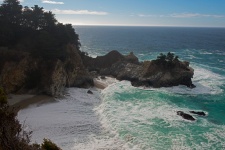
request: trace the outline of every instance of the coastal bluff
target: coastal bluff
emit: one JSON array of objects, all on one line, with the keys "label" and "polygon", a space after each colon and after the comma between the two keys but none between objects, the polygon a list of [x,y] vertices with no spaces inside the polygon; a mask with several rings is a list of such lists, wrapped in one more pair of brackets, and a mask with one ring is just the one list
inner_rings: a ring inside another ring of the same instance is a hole
[{"label": "coastal bluff", "polygon": [[66,48],[67,57],[63,60],[55,58],[53,59],[48,59],[41,57],[34,57],[29,53],[21,51],[12,50],[4,49],[0,49],[0,84],[4,89],[8,93],[25,94],[23,93],[30,94],[44,94],[52,96],[57,96],[61,95],[65,87],[69,87],[73,86],[78,87],[86,87],[93,86],[93,82],[92,78],[84,66],[82,60],[80,56],[80,51],[76,49],[75,45],[69,44]]},{"label": "coastal bluff", "polygon": [[132,52],[128,55],[123,55],[117,51],[114,50],[103,56],[99,56],[96,58],[89,57],[79,50],[73,44],[68,44],[66,48],[67,57],[63,60],[55,58],[53,59],[48,59],[41,57],[34,57],[29,53],[20,51],[4,49],[0,49],[0,85],[4,88],[7,93],[26,94],[44,94],[52,96],[57,96],[61,95],[65,87],[76,87],[87,88],[94,85],[94,78],[97,76],[111,76],[119,80],[129,80],[133,86],[141,86],[158,88],[161,87],[168,87],[180,85],[185,85],[191,88],[195,87],[192,83],[191,79],[194,74],[194,69],[189,66],[189,62],[181,61],[176,57],[171,57],[171,60],[167,60],[163,55],[155,60],[140,62],[136,56]]},{"label": "coastal bluff", "polygon": [[184,85],[191,88],[195,87],[192,82],[192,80],[194,73],[194,69],[189,66],[189,62],[185,61],[180,61],[177,56],[175,57],[173,53],[168,53],[167,56],[162,54],[155,60],[140,62],[136,56],[132,52],[127,55],[121,55],[118,51],[114,50],[103,56],[99,56],[95,58],[90,57],[85,55],[82,56],[84,64],[89,71],[96,71],[97,75],[104,76],[112,76],[119,80],[126,80],[130,81],[133,86],[142,86],[158,88],[161,87],[169,87],[173,86]]}]

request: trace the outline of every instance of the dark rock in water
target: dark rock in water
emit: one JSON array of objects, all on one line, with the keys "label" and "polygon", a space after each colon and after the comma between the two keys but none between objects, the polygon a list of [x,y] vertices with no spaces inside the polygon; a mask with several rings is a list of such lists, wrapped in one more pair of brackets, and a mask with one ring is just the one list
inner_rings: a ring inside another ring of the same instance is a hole
[{"label": "dark rock in water", "polygon": [[191,84],[187,86],[190,88],[195,88],[196,86],[195,85],[191,83]]},{"label": "dark rock in water", "polygon": [[190,115],[185,113],[182,111],[177,111],[177,115],[181,116],[185,119],[187,120],[194,121],[197,119],[193,118],[194,117]]},{"label": "dark rock in water", "polygon": [[202,111],[190,111],[190,113],[196,114],[200,116],[206,116],[206,113]]},{"label": "dark rock in water", "polygon": [[89,90],[86,92],[89,94],[93,94],[93,92]]},{"label": "dark rock in water", "polygon": [[99,77],[104,80],[105,79],[107,78],[104,76]]}]

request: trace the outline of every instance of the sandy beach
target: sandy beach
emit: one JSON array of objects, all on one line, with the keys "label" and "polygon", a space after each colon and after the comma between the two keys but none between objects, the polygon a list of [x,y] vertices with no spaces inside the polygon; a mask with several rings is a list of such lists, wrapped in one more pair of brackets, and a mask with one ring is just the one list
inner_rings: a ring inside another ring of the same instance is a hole
[{"label": "sandy beach", "polygon": [[[22,94],[19,95],[15,94],[11,94],[9,95],[8,96],[8,102],[10,106],[15,108],[17,110],[23,109],[31,105],[36,104],[42,104],[52,102],[56,101],[55,100],[55,98],[47,95],[40,95]],[[94,87],[95,87],[99,89],[105,89],[108,85],[113,83],[117,81],[116,80],[115,78],[107,77],[105,79],[101,79],[100,77],[94,79]]]},{"label": "sandy beach", "polygon": [[27,107],[33,104],[41,104],[45,103],[54,102],[55,98],[50,96],[44,95],[35,95],[23,94],[19,95],[11,94],[8,97],[8,102],[10,106],[16,108],[14,109],[19,110]]}]

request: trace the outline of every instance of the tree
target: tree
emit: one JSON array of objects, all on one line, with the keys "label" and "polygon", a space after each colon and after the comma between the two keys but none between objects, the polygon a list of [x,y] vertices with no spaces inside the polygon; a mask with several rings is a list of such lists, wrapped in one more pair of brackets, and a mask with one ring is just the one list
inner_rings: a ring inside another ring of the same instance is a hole
[{"label": "tree", "polygon": [[43,19],[44,21],[44,14],[43,7],[39,7],[38,5],[34,5],[36,6],[32,7],[32,14],[30,15],[32,15],[31,19],[32,17],[31,23],[32,21],[32,27],[35,31],[36,30],[42,29],[44,23]]},{"label": "tree", "polygon": [[55,28],[57,21],[55,18],[55,17],[54,13],[53,15],[51,11],[47,12],[44,12],[43,17],[44,17],[43,21],[43,25],[42,28],[48,31],[54,31],[51,29],[55,29]]},{"label": "tree", "polygon": [[25,6],[23,10],[22,27],[23,26],[25,28],[32,28],[32,13],[33,13],[32,9],[31,9],[27,6]]},{"label": "tree", "polygon": [[20,27],[22,19],[22,6],[21,6],[19,1],[15,0],[4,0],[2,5],[0,7],[0,23],[1,27],[0,32],[0,45],[4,46],[11,45],[15,45],[17,39],[20,32]]},{"label": "tree", "polygon": [[21,24],[22,16],[22,6],[18,0],[4,0],[2,5],[0,7],[0,18],[4,20],[7,24],[12,24],[18,26]]},{"label": "tree", "polygon": [[175,62],[178,62],[179,61],[179,57],[178,56],[174,56],[176,57],[172,60]]},{"label": "tree", "polygon": [[174,67],[178,62],[179,64],[179,59],[178,59],[179,57],[174,55],[174,53],[168,52],[167,55],[166,55],[162,53],[161,52],[159,56],[157,56],[156,63],[163,65],[165,67],[170,67],[168,68]]},{"label": "tree", "polygon": [[30,8],[26,5],[23,9],[18,0],[5,0],[0,8],[0,26],[1,24],[0,33],[0,46],[3,46],[30,52],[36,55],[33,56],[42,57],[47,57],[51,56],[51,58],[66,58],[66,52],[64,48],[66,44],[73,44],[79,51],[80,45],[79,38],[71,24],[66,24],[58,23],[54,15],[51,11],[45,12],[43,8],[36,5]]},{"label": "tree", "polygon": [[162,61],[160,62],[166,61],[166,55],[165,55],[162,53],[161,52],[159,56],[157,56],[157,60]]},{"label": "tree", "polygon": [[169,52],[168,51],[166,58],[167,61],[172,62],[174,58],[174,54]]}]

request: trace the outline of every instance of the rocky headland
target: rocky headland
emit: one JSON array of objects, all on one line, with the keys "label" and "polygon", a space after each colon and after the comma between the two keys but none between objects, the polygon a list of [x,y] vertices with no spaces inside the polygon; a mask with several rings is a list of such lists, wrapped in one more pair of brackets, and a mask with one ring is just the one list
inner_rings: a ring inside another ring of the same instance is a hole
[{"label": "rocky headland", "polygon": [[[189,62],[181,61],[171,53],[166,54],[168,55],[160,54],[155,60],[140,62],[136,56],[132,53],[128,55],[123,55],[115,50],[110,52],[104,56],[99,56],[96,58],[92,58],[80,51],[80,43],[79,36],[75,31],[74,27],[70,24],[63,24],[57,21],[53,13],[47,11],[35,4],[35,8],[23,7],[19,2],[14,0],[13,3],[6,1],[0,7],[3,13],[0,17],[0,23],[3,30],[0,30],[0,85],[8,94],[12,93],[21,94],[44,94],[52,96],[56,96],[61,95],[65,87],[88,87],[93,86],[94,82],[93,81],[94,75],[107,76],[112,76],[119,80],[130,80],[133,86],[160,87],[167,87],[179,85],[185,85],[191,88],[195,87],[192,83],[191,79],[195,71],[189,66]],[[8,8],[15,8],[19,9],[17,13]],[[37,17],[36,10],[40,11]],[[21,19],[14,20],[18,17]]]},{"label": "rocky headland", "polygon": [[156,60],[146,61],[140,63],[138,59],[132,52],[128,55],[123,55],[118,52],[114,50],[110,52],[104,56],[99,56],[96,58],[92,58],[88,56],[84,55],[82,56],[84,64],[89,71],[94,71],[97,75],[104,76],[112,76],[120,80],[127,80],[131,82],[133,86],[142,86],[159,88],[160,87],[168,87],[180,85],[185,85],[188,87],[192,88],[196,87],[192,83],[192,78],[194,74],[194,69],[189,66],[189,62],[185,61],[180,61],[177,56],[175,56],[171,52],[166,55],[160,54]]},{"label": "rocky headland", "polygon": [[[158,88],[161,87],[168,87],[180,85],[185,85],[191,88],[195,87],[192,83],[191,77],[192,78],[195,71],[189,66],[189,62],[181,61],[176,57],[172,56],[170,61],[166,59],[167,56],[162,54],[155,60],[140,62],[136,56],[132,52],[128,55],[123,55],[114,50],[103,56],[98,56],[96,59],[88,56],[76,49],[76,47],[70,44],[71,45],[67,45],[66,51],[68,57],[64,60],[56,59],[48,59],[32,57],[29,53],[19,51],[0,49],[0,83],[7,93],[13,93],[22,94],[26,93],[33,94],[44,94],[52,96],[56,96],[61,95],[65,87],[88,87],[93,86],[93,78],[97,76],[112,76],[119,80],[127,80],[131,82],[133,86],[142,86]],[[166,55],[172,54],[171,52]]]}]

